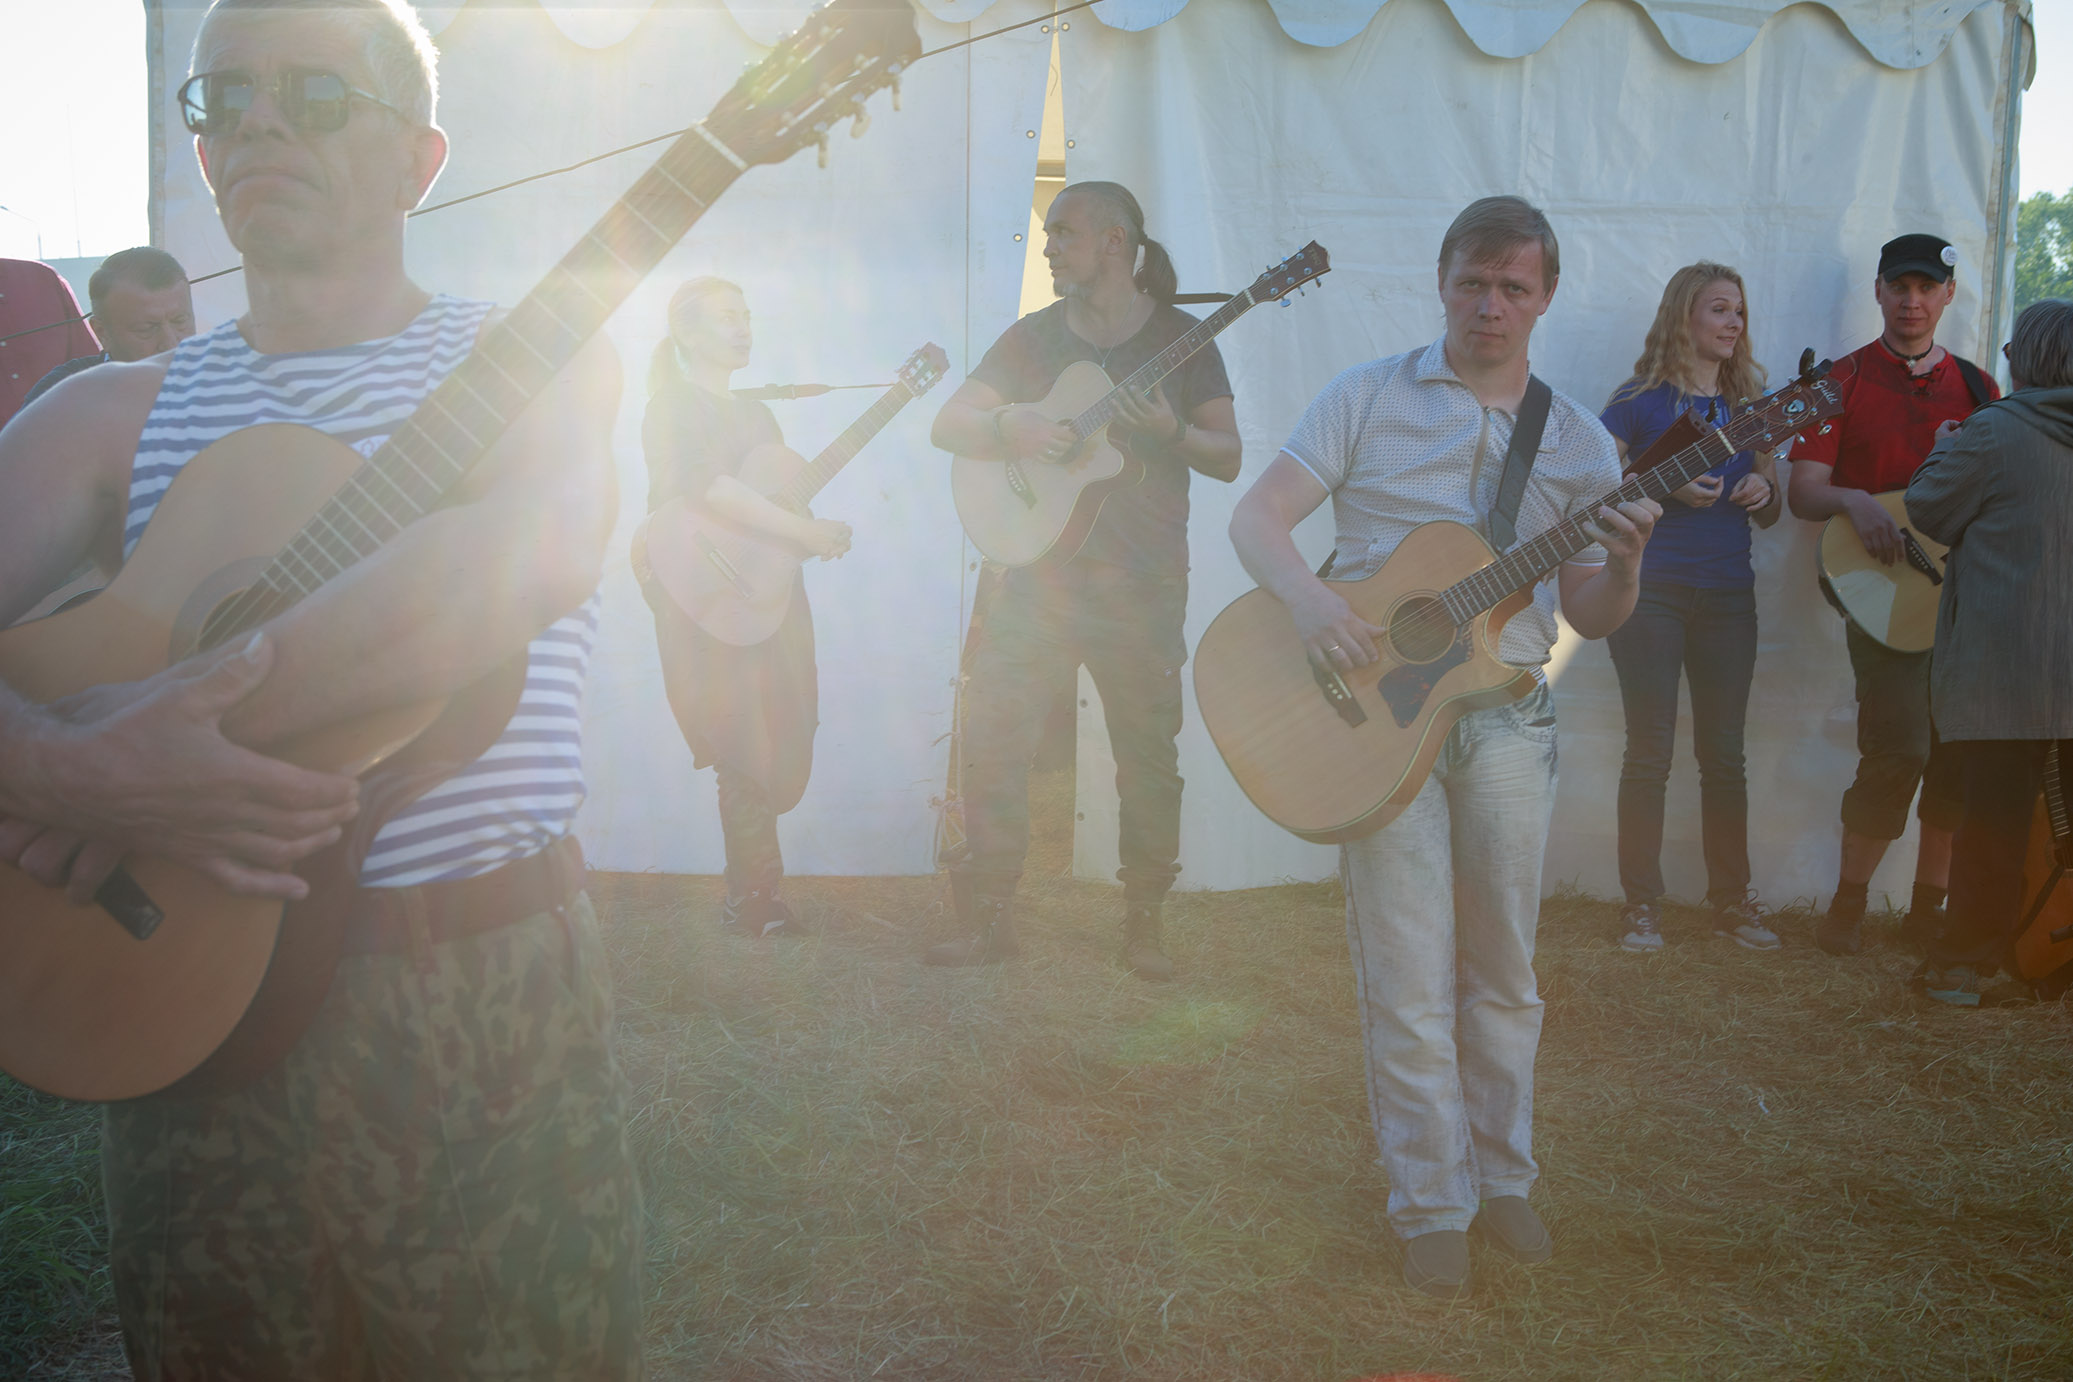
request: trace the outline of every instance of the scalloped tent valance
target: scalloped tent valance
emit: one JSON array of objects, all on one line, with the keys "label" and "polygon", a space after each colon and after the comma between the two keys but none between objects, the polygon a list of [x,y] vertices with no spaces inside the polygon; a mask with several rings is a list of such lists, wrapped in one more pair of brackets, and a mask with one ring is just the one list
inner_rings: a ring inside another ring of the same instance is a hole
[{"label": "scalloped tent valance", "polygon": [[[1944,52],[1954,32],[1976,9],[2006,0],[1832,0],[1824,5],[1877,62],[1899,70],[1927,66]],[[1747,50],[1767,21],[1797,0],[1636,0],[1674,53],[1693,62],[1712,64],[1730,61]],[[1479,51],[1497,58],[1519,58],[1540,50],[1586,0],[1443,0],[1456,21]],[[538,4],[569,40],[589,48],[608,47],[629,37],[650,9],[682,0],[461,0],[418,6],[435,35],[467,4]],[[1288,36],[1307,45],[1333,48],[1360,35],[1389,0],[1263,0]],[[1179,15],[1190,0],[1104,0],[1087,12],[1112,29],[1136,32],[1152,28]],[[719,0],[751,39],[766,43],[795,22],[806,6],[742,0]],[[937,20],[959,24],[980,21],[1000,0],[915,0]],[[2023,18],[2030,19],[2030,0],[2016,0]]]}]

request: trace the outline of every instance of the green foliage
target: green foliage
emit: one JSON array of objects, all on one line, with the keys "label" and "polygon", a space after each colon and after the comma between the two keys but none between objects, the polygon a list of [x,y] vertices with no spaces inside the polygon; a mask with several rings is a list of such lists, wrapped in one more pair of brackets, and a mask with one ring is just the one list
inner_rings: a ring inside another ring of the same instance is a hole
[{"label": "green foliage", "polygon": [[2016,311],[2044,298],[2073,299],[2073,191],[2060,195],[2039,191],[2019,205],[2014,276]]}]

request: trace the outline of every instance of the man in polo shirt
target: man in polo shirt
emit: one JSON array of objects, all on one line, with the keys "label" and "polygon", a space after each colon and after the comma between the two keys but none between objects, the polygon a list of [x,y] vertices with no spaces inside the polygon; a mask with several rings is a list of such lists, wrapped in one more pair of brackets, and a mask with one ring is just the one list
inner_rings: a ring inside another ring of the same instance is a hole
[{"label": "man in polo shirt", "polygon": [[[1372,1118],[1390,1183],[1388,1219],[1405,1240],[1404,1277],[1413,1288],[1450,1300],[1468,1292],[1470,1224],[1514,1258],[1537,1263],[1552,1254],[1551,1238],[1525,1199],[1539,1172],[1531,1150],[1532,1075],[1542,1013],[1531,963],[1556,775],[1555,706],[1544,679],[1522,700],[1464,715],[1448,734],[1429,778],[1405,812],[1381,831],[1342,846],[1349,935],[1364,1031]],[[1528,339],[1557,288],[1559,245],[1543,213],[1517,197],[1490,197],[1469,206],[1440,244],[1438,281],[1447,332],[1431,345],[1346,370],[1312,402],[1287,444],[1239,504],[1229,531],[1248,572],[1288,606],[1314,663],[1343,670],[1373,662],[1378,627],[1363,620],[1300,557],[1290,530],[1328,498],[1333,504],[1341,575],[1372,574],[1417,524],[1447,518],[1486,531],[1529,376]],[[1647,500],[1594,510],[1588,547],[1504,627],[1500,655],[1521,668],[1544,665],[1556,636],[1556,608],[1587,639],[1611,633],[1634,608],[1643,548],[1661,507]],[[1616,446],[1591,410],[1555,393],[1515,520],[1521,542],[1592,506],[1621,481]]]},{"label": "man in polo shirt", "polygon": [[[1905,559],[1899,528],[1872,495],[1905,488],[1933,446],[1938,428],[1998,396],[1998,388],[1979,368],[1935,343],[1937,327],[1955,292],[1956,249],[1937,236],[1915,232],[1884,244],[1873,289],[1884,322],[1880,338],[1854,352],[1834,371],[1845,409],[1825,430],[1803,436],[1793,451],[1787,501],[1796,517],[1815,522],[1846,513],[1869,553],[1888,564]],[[1929,653],[1899,653],[1880,644],[1846,618],[1845,629],[1858,706],[1859,767],[1841,802],[1842,839],[1838,887],[1815,932],[1820,947],[1834,955],[1859,953],[1870,880],[1892,841],[1902,835],[1910,802],[1920,786],[1920,839],[1911,904],[1902,934],[1924,944],[1939,926],[1962,799],[1949,756],[1938,751],[1929,709]]]},{"label": "man in polo shirt", "polygon": [[100,352],[73,357],[42,375],[23,400],[25,407],[67,377],[107,362],[140,360],[167,351],[196,332],[190,284],[180,262],[163,250],[141,245],[108,256],[89,279],[90,325],[103,348]]}]

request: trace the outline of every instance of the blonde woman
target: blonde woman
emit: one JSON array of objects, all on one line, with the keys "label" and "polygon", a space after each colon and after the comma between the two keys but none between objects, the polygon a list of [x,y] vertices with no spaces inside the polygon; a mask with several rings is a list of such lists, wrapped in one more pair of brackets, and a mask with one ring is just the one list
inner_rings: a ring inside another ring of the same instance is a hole
[{"label": "blonde woman", "polygon": [[[1620,681],[1628,736],[1618,793],[1619,869],[1627,906],[1622,918],[1622,948],[1646,953],[1662,948],[1659,905],[1664,891],[1660,862],[1665,793],[1675,745],[1680,675],[1688,675],[1701,783],[1702,843],[1715,933],[1758,951],[1779,948],[1750,887],[1743,729],[1757,646],[1750,524],[1769,528],[1781,514],[1774,455],[1743,452],[1675,492],[1645,551],[1634,613],[1606,640]],[[1752,358],[1745,287],[1733,268],[1702,261],[1678,270],[1667,284],[1633,376],[1616,390],[1601,417],[1630,468],[1685,412],[1694,411],[1715,427],[1762,394],[1766,373]]]}]

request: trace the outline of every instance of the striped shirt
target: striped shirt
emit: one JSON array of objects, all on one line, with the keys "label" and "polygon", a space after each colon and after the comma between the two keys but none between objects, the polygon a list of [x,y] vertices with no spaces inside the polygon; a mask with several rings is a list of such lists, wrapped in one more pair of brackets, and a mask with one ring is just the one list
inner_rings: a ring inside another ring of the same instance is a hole
[{"label": "striped shirt", "polygon": [[[175,476],[199,451],[235,430],[265,423],[294,423],[315,428],[369,457],[440,381],[466,357],[493,305],[439,295],[397,336],[333,349],[262,356],[247,345],[233,320],[187,340],[175,348],[134,460],[124,542],[125,556],[135,545]],[[376,835],[362,869],[365,886],[400,887],[476,876],[538,852],[569,832],[585,793],[581,766],[580,717],[582,687],[597,628],[598,597],[595,593],[581,607],[552,624],[530,643],[524,690],[509,724],[486,752],[397,814]]]},{"label": "striped shirt", "polygon": [[[1514,416],[1483,405],[1448,365],[1443,337],[1425,348],[1359,365],[1340,373],[1312,402],[1283,448],[1331,493],[1337,530],[1336,579],[1357,579],[1374,573],[1415,526],[1438,519],[1460,522],[1488,538],[1488,521],[1511,441]],[[1587,507],[1620,485],[1621,469],[1613,440],[1594,414],[1557,390],[1515,519],[1521,543]],[[1499,655],[1513,666],[1536,667],[1546,664],[1557,633],[1557,595],[1550,581],[1536,585],[1531,604],[1508,621],[1499,640]],[[1570,560],[1577,564],[1603,564],[1603,547],[1593,544]]]}]

